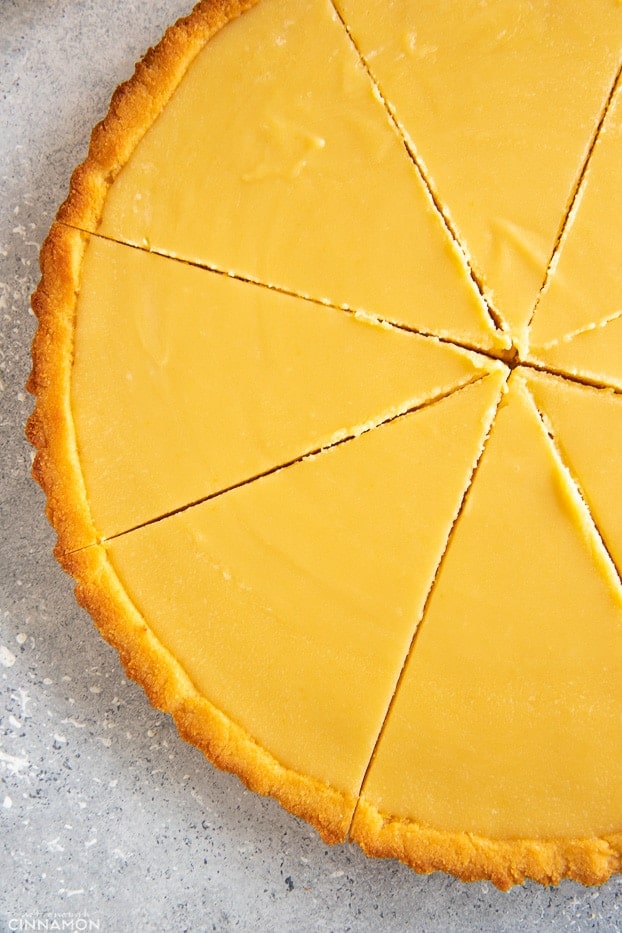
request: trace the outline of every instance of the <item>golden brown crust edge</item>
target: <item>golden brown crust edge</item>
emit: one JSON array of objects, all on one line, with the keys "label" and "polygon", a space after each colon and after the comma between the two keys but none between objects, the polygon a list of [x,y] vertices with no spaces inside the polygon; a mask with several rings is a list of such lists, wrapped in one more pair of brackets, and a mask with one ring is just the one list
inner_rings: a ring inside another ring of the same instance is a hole
[{"label": "golden brown crust edge", "polygon": [[472,833],[441,832],[414,822],[386,817],[362,795],[358,803],[349,837],[358,843],[366,854],[386,858],[394,858],[406,863],[417,872],[426,874],[441,870],[466,881],[488,880],[504,891],[529,879],[545,885],[556,885],[565,877],[587,885],[603,884],[613,873],[622,869],[622,832],[602,838],[582,839],[563,838],[546,840],[512,839],[506,840],[485,838]]},{"label": "golden brown crust edge", "polygon": [[70,381],[73,351],[75,305],[86,236],[79,231],[54,223],[43,245],[40,255],[41,279],[32,299],[32,308],[40,323],[32,344],[32,370],[26,387],[35,397],[35,406],[26,426],[27,437],[36,450],[33,465],[33,475],[47,495],[46,511],[50,522],[58,533],[57,556],[96,541],[96,533],[90,514],[77,449],[70,399]]},{"label": "golden brown crust edge", "polygon": [[354,812],[350,835],[368,855],[399,859],[421,873],[443,870],[466,881],[490,880],[503,891],[530,878],[544,884],[554,884],[567,877],[585,884],[600,884],[622,868],[622,832],[601,839],[517,840],[491,840],[473,835],[438,832],[407,820],[386,818],[369,802],[342,793],[284,767],[196,691],[180,665],[157,640],[124,591],[101,545],[97,543],[81,473],[71,412],[69,387],[73,352],[73,326],[81,263],[87,237],[72,227],[95,232],[110,185],[177,86],[192,59],[218,29],[258,0],[202,0],[189,16],[175,24],[137,66],[133,78],[115,90],[107,116],[93,131],[88,157],[73,173],[69,195],[59,212],[41,251],[41,280],[31,302],[40,324],[33,343],[33,368],[27,387],[36,397],[36,406],[27,426],[27,435],[36,450],[32,473],[47,495],[47,514],[59,537],[55,553],[62,566],[77,579],[76,598],[89,611],[104,638],[117,649],[128,675],[140,683],[155,707],[171,713],[183,738],[200,748],[216,766],[237,774],[254,792],[274,796],[286,809],[313,824],[328,843],[344,840]]}]

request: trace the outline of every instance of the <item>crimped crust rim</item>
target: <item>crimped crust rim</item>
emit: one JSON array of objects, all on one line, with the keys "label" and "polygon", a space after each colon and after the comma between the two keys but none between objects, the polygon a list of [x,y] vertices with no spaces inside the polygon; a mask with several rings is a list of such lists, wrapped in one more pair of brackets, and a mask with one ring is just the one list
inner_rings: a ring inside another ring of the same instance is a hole
[{"label": "crimped crust rim", "polygon": [[385,815],[363,795],[359,798],[349,836],[370,856],[399,859],[419,873],[428,874],[437,871],[447,872],[465,881],[490,881],[503,892],[530,879],[544,885],[556,885],[565,878],[587,885],[602,885],[613,873],[622,870],[622,833],[613,833],[602,838],[492,839],[473,833],[440,831],[414,821]]}]

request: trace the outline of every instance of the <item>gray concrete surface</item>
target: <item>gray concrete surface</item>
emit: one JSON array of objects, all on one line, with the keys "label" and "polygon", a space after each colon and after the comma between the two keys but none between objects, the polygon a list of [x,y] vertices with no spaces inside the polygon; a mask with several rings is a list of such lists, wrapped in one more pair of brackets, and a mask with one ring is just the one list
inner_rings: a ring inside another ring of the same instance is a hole
[{"label": "gray concrete surface", "polygon": [[3,694],[0,745],[0,929],[95,929],[112,933],[163,931],[496,931],[534,930],[611,931],[622,929],[622,878],[594,890],[567,883],[552,891],[530,884],[504,895],[486,883],[466,885],[445,876],[418,877],[398,863],[367,860],[356,846],[327,847],[308,826],[285,813],[275,802],[250,795],[234,777],[218,772],[179,738],[169,719],[153,710],[140,689],[124,677],[117,658],[73,600],[71,583],[51,557],[54,537],[45,520],[43,496],[29,477],[31,454],[22,432],[32,402],[24,389],[34,326],[28,300],[38,278],[37,250],[66,191],[70,170],[84,155],[91,126],[104,114],[112,89],[132,71],[133,62],[189,4],[184,0],[0,0],[0,452],[0,682]]}]

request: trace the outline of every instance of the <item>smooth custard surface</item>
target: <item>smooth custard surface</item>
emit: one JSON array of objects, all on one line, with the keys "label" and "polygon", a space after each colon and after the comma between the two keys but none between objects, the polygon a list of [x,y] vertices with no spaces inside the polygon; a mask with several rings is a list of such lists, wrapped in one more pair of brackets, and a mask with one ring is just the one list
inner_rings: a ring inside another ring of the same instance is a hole
[{"label": "smooth custard surface", "polygon": [[451,833],[464,831],[499,839],[591,836],[611,833],[620,827],[622,799],[622,590],[617,573],[560,461],[518,370],[510,379],[510,391],[502,403],[464,509],[457,522],[362,793],[379,810]]},{"label": "smooth custard surface", "polygon": [[[363,4],[356,0],[336,0],[354,40],[388,104],[393,111],[440,202],[454,226],[488,297],[519,343],[524,344],[527,326],[562,226],[620,64],[622,41],[622,10],[616,0],[590,0],[579,8],[571,0],[543,3],[524,0],[468,0],[461,2],[426,0],[413,4],[408,0],[378,0]],[[605,206],[604,219],[613,213],[617,198]]]},{"label": "smooth custard surface", "polygon": [[504,344],[469,276],[462,254],[447,234],[424,185],[329,1],[289,3],[285,0],[265,0],[216,36],[192,64],[168,105],[147,132],[110,189],[98,229],[102,234],[329,302],[361,310],[402,325],[487,348]]},{"label": "smooth custard surface", "polygon": [[76,310],[75,348],[71,392],[72,413],[91,513],[101,538],[111,537],[169,512],[215,494],[381,422],[480,377],[499,365],[485,356],[259,286],[96,237],[88,237]]},{"label": "smooth custard surface", "polygon": [[[574,207],[565,229],[553,275],[548,280],[540,298],[531,327],[530,340],[532,348],[542,348],[540,354],[545,362],[549,362],[548,349],[582,334],[603,333],[600,349],[604,371],[594,375],[605,380],[613,375],[620,379],[620,364],[610,372],[613,354],[606,353],[607,341],[612,348],[616,341],[604,327],[622,317],[622,276],[621,271],[622,213],[620,209],[620,192],[622,188],[622,81],[620,81],[603,123]],[[582,362],[580,349],[576,363]],[[581,341],[572,341],[578,349]]]},{"label": "smooth custard surface", "polygon": [[178,659],[200,693],[246,729],[285,766],[321,780],[350,796],[357,793],[451,528],[494,415],[507,376],[500,366],[499,371],[434,403],[298,463],[197,506],[114,539],[106,546],[114,569],[158,638]]},{"label": "smooth custard surface", "polygon": [[622,395],[612,390],[599,390],[574,384],[566,380],[532,372],[527,377],[527,383],[562,459],[570,471],[595,520],[599,532],[617,567],[622,567],[622,485],[619,474],[619,465],[622,460]]}]

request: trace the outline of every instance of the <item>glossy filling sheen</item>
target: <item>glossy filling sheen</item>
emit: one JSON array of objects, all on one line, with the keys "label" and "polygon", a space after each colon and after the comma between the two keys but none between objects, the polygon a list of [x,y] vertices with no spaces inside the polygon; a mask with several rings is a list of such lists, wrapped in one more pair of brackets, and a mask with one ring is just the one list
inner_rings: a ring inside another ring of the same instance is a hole
[{"label": "glossy filling sheen", "polygon": [[[622,162],[618,95],[612,92],[620,62],[622,7],[608,0],[592,0],[589,16],[520,2],[468,5],[357,4],[262,2],[210,40],[112,185],[98,229],[82,234],[84,253],[76,314],[71,406],[90,513],[110,565],[152,632],[184,669],[196,689],[287,768],[325,783],[386,818],[491,838],[593,837],[622,829],[622,503],[617,465],[622,457],[620,282],[609,258],[622,207],[613,169]],[[363,835],[364,815],[355,814],[353,838]]]}]

